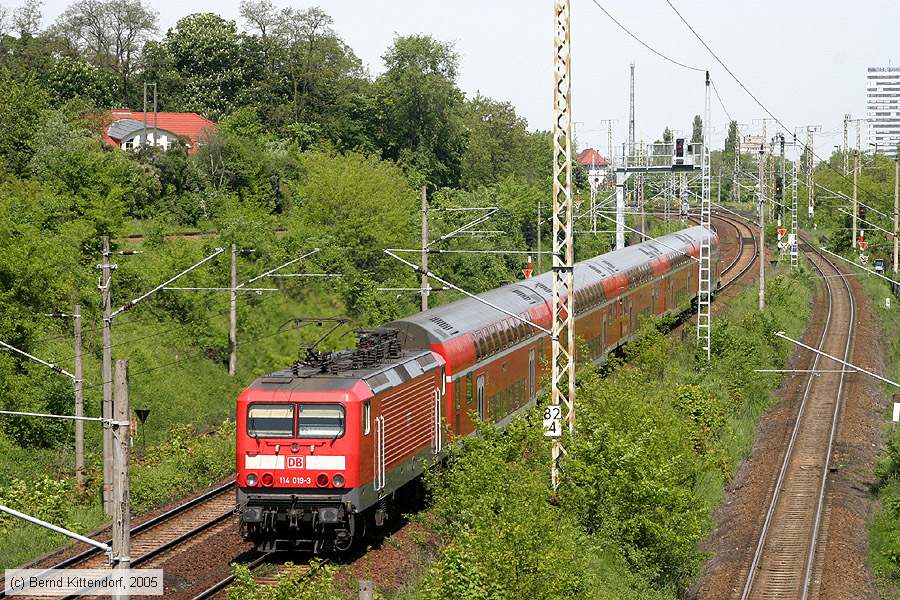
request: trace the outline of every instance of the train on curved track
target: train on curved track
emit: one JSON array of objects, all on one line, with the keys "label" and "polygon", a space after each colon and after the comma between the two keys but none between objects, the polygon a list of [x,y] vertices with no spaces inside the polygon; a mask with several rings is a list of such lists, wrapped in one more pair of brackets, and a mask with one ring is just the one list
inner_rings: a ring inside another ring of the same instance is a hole
[{"label": "train on curved track", "polygon": [[[443,457],[448,440],[473,434],[476,419],[492,421],[502,428],[516,416],[535,404],[550,361],[551,342],[545,332],[471,298],[465,298],[359,334],[356,349],[313,357],[256,380],[237,399],[236,467],[237,501],[242,536],[262,550],[301,549],[323,552],[347,550],[373,527],[382,525],[399,500],[410,493],[423,471]],[[717,288],[721,277],[719,236],[698,226],[578,262],[574,269],[576,332],[595,362],[604,361],[608,353],[634,337],[640,317],[680,312],[689,307],[697,294],[699,250],[702,236],[711,236],[712,290]],[[481,294],[480,298],[546,328],[551,327],[551,272]]]}]

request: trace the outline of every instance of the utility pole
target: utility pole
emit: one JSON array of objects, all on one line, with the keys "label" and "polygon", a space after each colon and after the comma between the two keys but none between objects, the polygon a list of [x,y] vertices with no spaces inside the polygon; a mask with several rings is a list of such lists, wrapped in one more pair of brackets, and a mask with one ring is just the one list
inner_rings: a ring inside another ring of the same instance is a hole
[{"label": "utility pole", "polygon": [[237,305],[237,248],[235,243],[231,243],[231,250],[230,279],[230,298],[229,321],[229,357],[228,372],[229,376],[234,376],[236,372],[236,362],[237,358],[236,347]]},{"label": "utility pole", "polygon": [[808,216],[811,226],[815,226],[814,220],[815,210],[815,200],[813,174],[814,164],[814,155],[813,151],[814,145],[814,133],[821,130],[821,126],[806,126],[807,137],[805,150],[806,158],[805,171],[806,169],[806,182],[808,201]]},{"label": "utility pole", "polygon": [[75,304],[73,314],[74,342],[75,357],[74,372],[75,377],[73,381],[74,386],[75,414],[77,418],[74,425],[75,429],[75,468],[77,485],[80,489],[84,484],[84,421],[80,419],[84,414],[83,381],[82,346],[82,329],[80,304]]},{"label": "utility pole", "polygon": [[732,194],[733,200],[739,204],[741,197],[739,184],[740,164],[740,132],[738,124],[735,122],[734,154],[733,177],[733,189]]},{"label": "utility pole", "polygon": [[632,61],[630,64],[630,102],[629,121],[628,140],[629,156],[633,156],[635,149],[635,80],[634,76],[635,70],[635,65]]},{"label": "utility pole", "polygon": [[858,190],[857,186],[860,157],[859,145],[857,142],[857,147],[854,158],[853,177],[852,215],[852,248],[857,248],[857,230],[858,226],[857,222],[858,218]]},{"label": "utility pole", "polygon": [[851,114],[845,114],[843,124],[843,149],[842,153],[843,157],[843,170],[845,178],[849,172],[849,159],[848,136],[849,123],[851,119]]},{"label": "utility pole", "polygon": [[428,249],[429,242],[428,221],[428,209],[427,186],[422,184],[421,191],[421,238],[422,242],[421,253],[421,264],[422,268],[421,283],[421,309],[424,313],[428,308],[429,282],[427,277],[428,267],[428,258],[429,254]]},{"label": "utility pole", "polygon": [[[554,155],[553,178],[553,253],[551,357],[551,400],[549,426],[545,418],[545,434],[553,438],[552,450],[551,481],[554,493],[559,487],[559,465],[563,449],[561,441],[561,405],[565,404],[566,412],[565,417],[570,434],[574,432],[575,414],[574,250],[573,245],[573,214],[571,150],[572,134],[571,109],[571,28],[569,0],[555,0],[554,52],[554,122],[553,137]],[[633,118],[631,137],[633,142]]]},{"label": "utility pole", "polygon": [[[120,569],[128,569],[130,565],[130,499],[129,476],[129,437],[130,433],[128,361],[117,359],[115,369],[115,413],[112,423],[105,426],[112,432],[115,441],[114,448],[114,463],[112,532],[113,568]],[[115,597],[127,599],[128,595],[119,595]]]},{"label": "utility pole", "polygon": [[765,138],[763,138],[763,143],[760,148],[758,162],[758,210],[760,230],[759,256],[758,260],[759,264],[759,287],[758,306],[760,311],[764,310],[765,306],[765,193],[764,176],[765,154]]},{"label": "utility pole", "polygon": [[900,264],[898,264],[898,256],[900,256],[900,238],[898,238],[898,222],[900,222],[900,147],[898,147],[898,151],[896,155],[895,166],[894,212],[893,217],[893,268],[895,274],[900,273]]},{"label": "utility pole", "polygon": [[[100,266],[101,274],[100,288],[103,311],[102,348],[102,364],[101,371],[103,395],[101,414],[102,418],[108,419],[112,418],[112,360],[111,327],[112,323],[110,286],[111,282],[111,272],[115,267],[109,263],[110,252],[108,236],[102,236],[103,248],[102,262]],[[112,516],[112,430],[106,426],[103,431],[103,502],[105,513]]]},{"label": "utility pole", "polygon": [[542,269],[542,230],[541,207],[541,202],[539,199],[537,206],[537,275],[539,275],[543,272]]},{"label": "utility pole", "polygon": [[[798,167],[799,158],[795,161],[791,160],[791,227],[789,239],[789,251],[791,268],[795,270],[799,268],[798,237],[799,232],[798,207],[798,176],[799,172]],[[794,146],[796,149],[796,133],[794,136]]]}]

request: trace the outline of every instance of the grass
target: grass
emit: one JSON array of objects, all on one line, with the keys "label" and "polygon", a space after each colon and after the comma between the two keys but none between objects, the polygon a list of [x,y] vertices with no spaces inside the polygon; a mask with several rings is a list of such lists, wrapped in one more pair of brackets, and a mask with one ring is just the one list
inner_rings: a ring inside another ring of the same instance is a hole
[{"label": "grass", "polygon": [[[878,587],[883,598],[900,599],[900,529],[900,520],[896,509],[900,504],[900,479],[895,467],[891,468],[891,463],[896,464],[896,458],[892,459],[891,446],[900,444],[900,434],[891,427],[892,403],[888,403],[888,407],[884,417],[883,436],[890,446],[879,467],[882,472],[877,491],[880,508],[873,518],[870,529],[870,548],[872,565],[876,574]],[[873,276],[859,276],[859,281],[872,301],[874,317],[886,351],[884,376],[895,381],[900,381],[900,305],[900,301],[891,295],[887,283]],[[885,384],[882,392],[889,398],[900,391]],[[891,308],[887,309],[884,300],[891,297]]]},{"label": "grass", "polygon": [[[697,530],[685,530],[679,543],[686,539],[688,549],[705,537],[710,526],[709,516],[722,499],[726,482],[741,460],[749,456],[758,419],[778,400],[775,392],[782,375],[752,373],[739,349],[747,340],[755,335],[759,326],[756,291],[752,286],[732,299],[716,319],[719,329],[732,331],[718,340],[721,358],[714,357],[712,367],[698,369],[695,345],[690,327],[684,339],[671,341],[665,345],[664,355],[660,356],[650,335],[647,346],[637,350],[642,371],[636,374],[633,367],[614,368],[601,382],[582,387],[580,439],[592,438],[591,423],[596,424],[597,407],[611,401],[604,394],[622,395],[632,404],[646,404],[648,408],[623,408],[636,414],[652,414],[653,434],[627,430],[648,425],[640,419],[608,413],[603,418],[616,433],[634,441],[630,451],[637,452],[646,434],[660,439],[654,446],[679,439],[692,432],[707,436],[703,429],[693,429],[684,413],[667,406],[674,390],[693,385],[724,407],[725,420],[711,438],[712,442],[694,464],[698,470],[692,475],[684,474],[694,506],[700,507],[702,526]],[[679,592],[675,583],[652,583],[653,564],[633,563],[626,559],[625,542],[613,536],[600,544],[600,550],[583,548],[592,573],[597,574],[593,598],[677,598]],[[771,324],[798,337],[810,319],[813,280],[804,272],[790,278],[791,284],[770,286],[770,303],[777,308],[777,320]],[[419,568],[423,575],[403,589],[384,595],[391,600],[408,600],[428,595],[427,588],[443,576],[447,567],[440,555],[436,562]],[[753,366],[778,369],[783,365],[791,349],[786,342],[773,341],[754,349]],[[483,545],[505,555],[517,556],[515,549],[505,547],[502,540],[474,537],[467,531],[455,531],[451,523],[449,531],[439,530],[451,548],[464,538],[472,549]],[[437,507],[445,503],[441,498],[454,484],[448,483],[432,489]],[[486,502],[502,513],[507,510],[501,497]],[[773,280],[779,275],[787,276],[789,268],[781,267],[769,273]],[[535,478],[545,478],[543,461],[539,461]],[[534,448],[511,454],[526,457],[535,455]],[[672,523],[684,522],[682,514],[671,514]],[[733,382],[736,378],[749,383],[736,389]],[[478,511],[482,506],[476,502],[464,511]],[[669,448],[673,458],[680,451],[676,445]],[[655,512],[668,509],[646,506],[646,511]],[[602,540],[606,534],[596,533],[591,540]],[[652,471],[661,465],[647,464],[645,469]],[[445,583],[444,593],[455,584]],[[490,537],[494,534],[489,528],[483,535]],[[613,400],[611,411],[619,410]],[[522,526],[529,529],[533,524],[525,522]],[[541,456],[545,453],[542,447],[536,451]],[[618,501],[613,498],[607,509]]]},{"label": "grass", "polygon": [[[337,295],[317,283],[309,291],[242,297],[238,304],[238,369],[233,379],[226,374],[227,326],[227,294],[204,293],[195,300],[209,318],[201,325],[183,323],[149,303],[121,316],[113,325],[113,359],[129,359],[130,407],[150,409],[149,417],[134,439],[132,466],[133,515],[198,490],[234,472],[233,441],[229,423],[233,423],[235,398],[242,389],[260,375],[288,365],[297,358],[298,343],[318,335],[317,331],[277,330],[282,323],[299,316],[341,316],[344,310]],[[66,438],[50,448],[22,448],[6,434],[0,433],[0,496],[17,478],[25,483],[30,495],[40,495],[33,488],[44,476],[69,483],[58,522],[84,534],[106,522],[100,506],[102,441],[99,427],[89,422],[85,427],[87,482],[85,491],[74,490],[74,433],[71,427],[66,430]],[[65,538],[38,527],[15,522],[0,525],[0,568],[15,567],[60,545]],[[84,333],[85,414],[97,417],[102,396],[100,370],[101,332],[88,320]],[[52,358],[66,369],[73,370],[71,338],[63,331],[47,332],[35,354]],[[32,508],[33,499],[13,498],[26,513]]]}]

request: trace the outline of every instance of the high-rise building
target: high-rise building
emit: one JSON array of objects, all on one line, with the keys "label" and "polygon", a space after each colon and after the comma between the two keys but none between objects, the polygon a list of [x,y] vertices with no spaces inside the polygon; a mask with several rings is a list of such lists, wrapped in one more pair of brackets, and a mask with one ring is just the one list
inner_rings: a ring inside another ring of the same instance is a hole
[{"label": "high-rise building", "polygon": [[874,145],[878,153],[893,156],[897,155],[897,145],[900,140],[900,67],[886,66],[888,67],[868,67],[867,72],[866,90],[867,106],[868,142]]}]

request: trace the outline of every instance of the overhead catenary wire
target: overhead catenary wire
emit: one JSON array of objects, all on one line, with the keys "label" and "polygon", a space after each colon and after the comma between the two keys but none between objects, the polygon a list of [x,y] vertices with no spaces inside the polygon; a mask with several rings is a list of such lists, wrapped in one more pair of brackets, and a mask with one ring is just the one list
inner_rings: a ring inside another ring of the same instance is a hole
[{"label": "overhead catenary wire", "polygon": [[593,4],[597,6],[608,18],[633,39],[650,51],[665,60],[683,68],[704,73],[707,69],[692,66],[685,64],[666,55],[652,47],[634,34],[618,20],[605,8],[596,0],[592,0]]},{"label": "overhead catenary wire", "polygon": [[[665,0],[679,18],[709,53],[719,64],[767,115],[786,131],[793,131],[793,129],[788,127],[763,104],[711,48],[693,27],[678,10],[671,0]],[[814,152],[814,148],[807,147],[805,143],[798,140],[798,143],[822,164],[845,180],[851,182],[851,178],[844,174],[839,170],[832,166],[829,161],[825,160]],[[858,190],[862,191],[870,197],[877,198],[876,194],[859,185],[857,181],[855,186]]]}]

